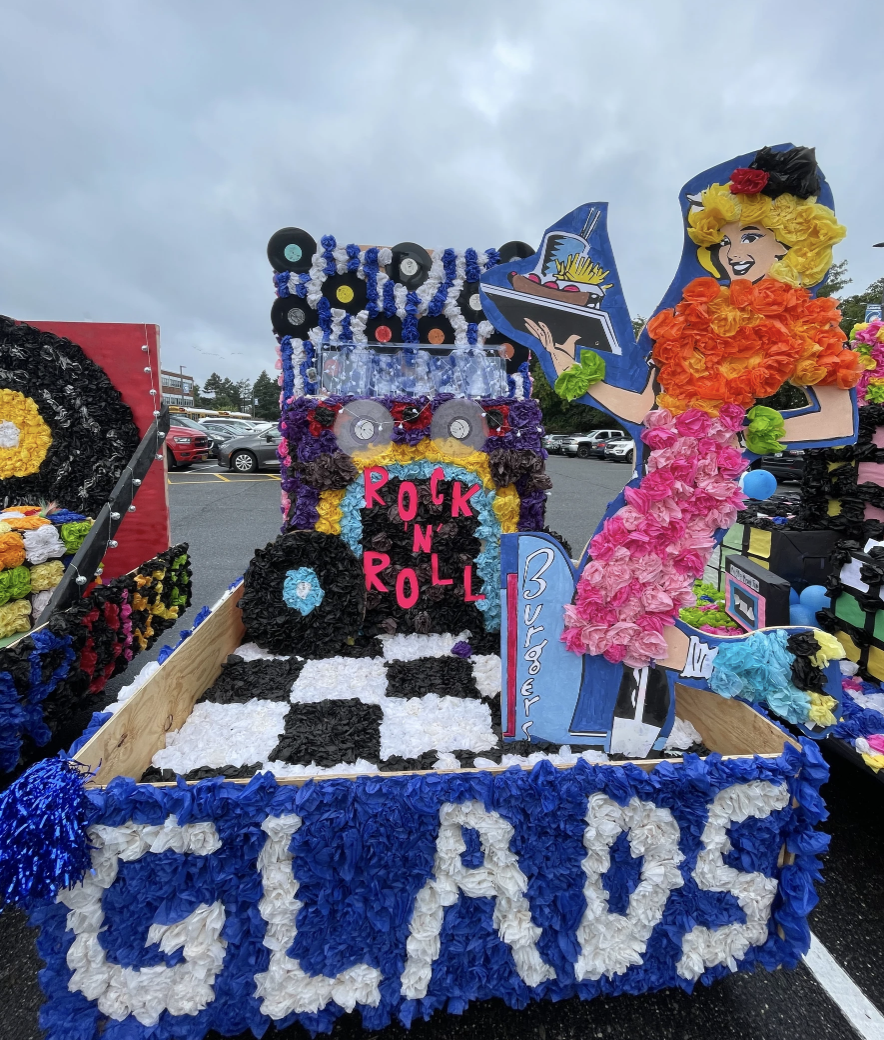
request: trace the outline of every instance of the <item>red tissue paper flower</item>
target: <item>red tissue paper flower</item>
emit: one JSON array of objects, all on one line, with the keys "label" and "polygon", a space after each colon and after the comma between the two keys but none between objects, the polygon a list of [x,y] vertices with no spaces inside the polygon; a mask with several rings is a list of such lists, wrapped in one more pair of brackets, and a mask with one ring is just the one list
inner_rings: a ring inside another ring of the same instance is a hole
[{"label": "red tissue paper flower", "polygon": [[747,168],[738,168],[733,171],[730,182],[730,192],[734,194],[746,194],[750,195],[759,193],[765,188],[769,180],[769,175],[766,171]]}]

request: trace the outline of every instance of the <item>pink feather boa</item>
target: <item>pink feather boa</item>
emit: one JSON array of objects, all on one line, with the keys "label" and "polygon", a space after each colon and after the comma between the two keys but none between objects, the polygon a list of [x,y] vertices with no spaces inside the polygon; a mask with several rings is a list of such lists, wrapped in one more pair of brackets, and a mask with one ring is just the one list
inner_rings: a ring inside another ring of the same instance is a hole
[{"label": "pink feather boa", "polygon": [[680,608],[694,604],[693,582],[701,577],[715,544],[715,531],[732,526],[745,501],[737,480],[748,464],[737,445],[735,434],[743,425],[745,410],[735,405],[724,405],[716,419],[693,407],[674,418],[666,409],[654,410],[645,417],[642,439],[651,449],[646,474],[637,488],[625,488],[626,504],[610,517],[590,543],[591,559],[580,576],[574,603],[565,607],[565,629],[562,638],[570,650],[581,654],[602,655],[611,662],[622,662],[631,667],[643,667],[668,653],[663,628],[674,623]]}]

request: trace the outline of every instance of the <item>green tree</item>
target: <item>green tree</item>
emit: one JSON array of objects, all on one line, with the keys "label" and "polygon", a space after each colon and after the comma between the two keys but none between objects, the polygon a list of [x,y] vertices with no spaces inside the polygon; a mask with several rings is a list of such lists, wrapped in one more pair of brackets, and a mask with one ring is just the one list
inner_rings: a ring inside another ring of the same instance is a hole
[{"label": "green tree", "polygon": [[641,316],[638,316],[630,321],[631,322],[635,338],[637,341],[640,334],[648,320]]},{"label": "green tree", "polygon": [[238,410],[231,392],[235,388],[229,379],[223,378],[213,371],[204,383],[203,390],[209,392],[205,398],[206,404],[216,410]]},{"label": "green tree", "polygon": [[582,432],[605,426],[618,425],[605,413],[595,408],[576,402],[567,402],[556,394],[546,379],[536,358],[532,357],[530,370],[533,381],[533,390],[532,395],[540,405],[546,431],[552,433],[567,433]]},{"label": "green tree", "polygon": [[846,259],[833,264],[828,273],[828,278],[825,284],[817,291],[816,296],[823,297],[835,296],[840,299],[841,297],[841,290],[847,285],[852,283],[852,279],[848,276],[847,261]]},{"label": "green tree", "polygon": [[279,398],[280,392],[278,384],[268,376],[267,371],[263,370],[251,388],[251,399],[259,401],[255,406],[254,416],[258,418],[274,421],[278,420],[280,416]]},{"label": "green tree", "polygon": [[874,282],[862,293],[842,299],[840,303],[842,318],[840,325],[843,331],[848,336],[855,323],[864,321],[866,305],[870,303],[880,303],[884,292],[884,277]]}]

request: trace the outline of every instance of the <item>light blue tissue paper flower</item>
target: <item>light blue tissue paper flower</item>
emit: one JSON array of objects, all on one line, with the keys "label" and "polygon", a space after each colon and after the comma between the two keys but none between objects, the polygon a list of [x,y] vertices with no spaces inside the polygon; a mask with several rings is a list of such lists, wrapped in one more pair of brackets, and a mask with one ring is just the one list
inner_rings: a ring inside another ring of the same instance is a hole
[{"label": "light blue tissue paper flower", "polygon": [[301,567],[287,572],[283,587],[283,598],[286,604],[305,616],[318,606],[324,598],[325,593],[321,586],[316,572],[312,568]]}]

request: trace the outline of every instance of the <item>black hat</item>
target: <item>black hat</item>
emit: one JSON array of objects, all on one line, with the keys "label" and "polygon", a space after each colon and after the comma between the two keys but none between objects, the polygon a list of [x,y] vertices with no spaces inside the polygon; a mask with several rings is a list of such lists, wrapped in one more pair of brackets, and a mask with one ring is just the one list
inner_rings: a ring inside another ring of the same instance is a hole
[{"label": "black hat", "polygon": [[784,194],[789,194],[803,199],[819,195],[820,185],[814,148],[797,147],[784,151],[776,152],[767,146],[758,151],[749,169],[759,170],[768,174],[768,182],[760,191],[771,198],[776,198]]}]

